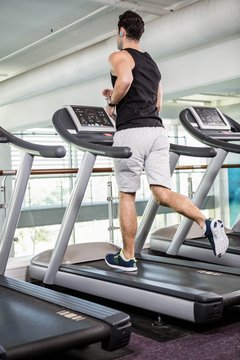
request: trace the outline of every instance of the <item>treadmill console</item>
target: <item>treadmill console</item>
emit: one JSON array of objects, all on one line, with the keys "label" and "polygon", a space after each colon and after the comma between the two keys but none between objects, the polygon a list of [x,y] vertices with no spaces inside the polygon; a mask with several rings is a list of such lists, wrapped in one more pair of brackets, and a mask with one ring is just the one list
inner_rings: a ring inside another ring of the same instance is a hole
[{"label": "treadmill console", "polygon": [[115,131],[115,127],[114,122],[109,116],[103,107],[86,106],[74,105],[64,105],[69,114],[78,132],[84,131],[84,132],[88,131],[103,132],[111,132],[111,133]]},{"label": "treadmill console", "polygon": [[225,117],[219,109],[212,107],[196,107],[194,106],[189,108],[190,111],[196,121],[195,125],[192,123],[193,126],[198,127],[201,129],[216,130],[230,130],[231,128],[230,124],[229,123]]}]

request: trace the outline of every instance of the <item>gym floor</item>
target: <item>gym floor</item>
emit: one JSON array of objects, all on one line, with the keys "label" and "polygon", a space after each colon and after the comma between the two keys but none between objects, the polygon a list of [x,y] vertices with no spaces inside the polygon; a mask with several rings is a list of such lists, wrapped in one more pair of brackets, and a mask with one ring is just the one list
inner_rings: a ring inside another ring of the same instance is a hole
[{"label": "gym floor", "polygon": [[164,316],[159,319],[156,313],[151,312],[99,298],[90,297],[85,294],[77,293],[72,291],[56,288],[56,290],[70,293],[75,296],[79,296],[123,311],[130,315],[132,323],[132,334],[131,339],[127,347],[112,352],[108,352],[101,349],[101,344],[94,344],[82,349],[76,349],[59,354],[57,354],[59,360],[113,360],[117,359],[122,360],[151,360],[155,359],[168,360],[240,360],[240,305],[225,311],[222,320],[211,324],[198,325]]}]

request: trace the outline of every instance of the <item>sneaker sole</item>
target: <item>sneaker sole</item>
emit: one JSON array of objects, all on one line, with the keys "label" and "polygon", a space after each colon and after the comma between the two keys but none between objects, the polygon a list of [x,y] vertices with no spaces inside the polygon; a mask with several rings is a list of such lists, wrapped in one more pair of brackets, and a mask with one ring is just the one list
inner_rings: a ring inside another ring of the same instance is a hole
[{"label": "sneaker sole", "polygon": [[109,262],[105,259],[106,264],[112,268],[118,269],[128,272],[134,272],[138,270],[137,267],[126,267],[115,265],[111,265],[113,264],[107,263]]},{"label": "sneaker sole", "polygon": [[[223,222],[221,221],[219,221],[215,220],[217,221],[212,221],[211,225],[210,225],[213,236],[213,239],[215,247],[215,252],[217,257],[220,257],[226,252],[229,245],[229,240],[226,234],[225,234]],[[221,234],[221,240],[215,241],[214,240],[214,235],[216,236],[220,236]],[[223,230],[224,231],[220,233],[218,227],[220,225]]]}]

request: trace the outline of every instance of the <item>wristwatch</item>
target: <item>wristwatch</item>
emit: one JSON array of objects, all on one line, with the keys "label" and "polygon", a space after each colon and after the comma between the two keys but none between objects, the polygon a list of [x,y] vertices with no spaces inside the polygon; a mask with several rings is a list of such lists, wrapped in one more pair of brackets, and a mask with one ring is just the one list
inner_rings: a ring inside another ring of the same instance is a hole
[{"label": "wristwatch", "polygon": [[111,100],[112,99],[109,99],[108,104],[108,106],[113,107],[115,107],[117,104],[112,103]]}]

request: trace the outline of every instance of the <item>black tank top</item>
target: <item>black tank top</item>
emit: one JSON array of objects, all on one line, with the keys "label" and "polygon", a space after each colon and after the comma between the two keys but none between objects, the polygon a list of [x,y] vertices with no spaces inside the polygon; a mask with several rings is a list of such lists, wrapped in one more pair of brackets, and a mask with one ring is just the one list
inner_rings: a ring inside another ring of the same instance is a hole
[{"label": "black tank top", "polygon": [[[135,62],[135,66],[132,71],[133,75],[133,80],[129,90],[116,107],[117,118],[116,119],[116,129],[120,130],[139,127],[163,127],[162,121],[158,114],[158,111],[156,107],[159,83],[161,79],[161,74],[155,62],[148,53],[139,51],[131,48],[126,48],[125,50],[132,56]],[[114,86],[117,77],[111,74],[112,85]]]}]

